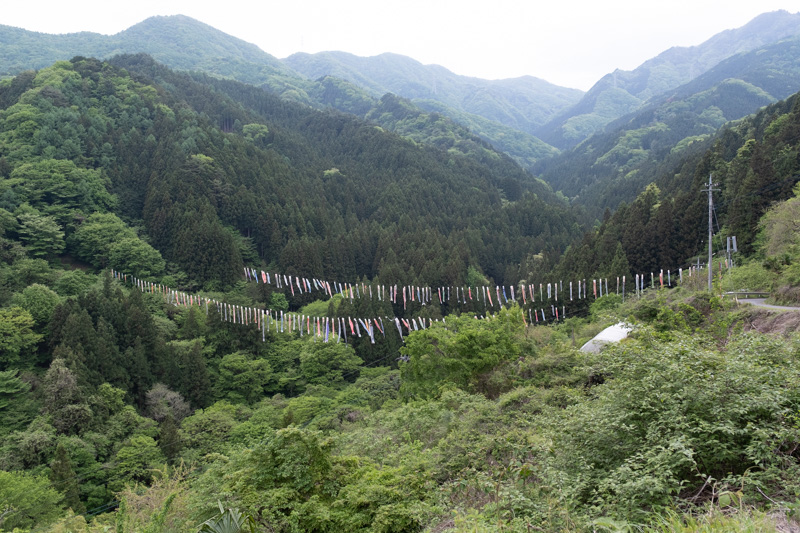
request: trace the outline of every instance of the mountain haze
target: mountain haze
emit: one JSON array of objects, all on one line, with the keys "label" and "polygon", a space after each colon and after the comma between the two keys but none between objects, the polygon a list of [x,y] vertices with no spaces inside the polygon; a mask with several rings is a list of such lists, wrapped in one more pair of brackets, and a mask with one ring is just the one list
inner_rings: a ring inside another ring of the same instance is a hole
[{"label": "mountain haze", "polygon": [[348,80],[364,88],[377,97],[390,92],[412,100],[429,100],[439,102],[455,110],[481,116],[528,133],[546,122],[561,110],[575,103],[584,94],[580,90],[561,87],[531,76],[500,80],[486,80],[458,75],[438,65],[424,65],[414,59],[396,54],[387,53],[371,57],[361,57],[343,52],[322,52],[317,54],[297,53],[283,60],[295,70],[313,79],[328,75]]},{"label": "mountain haze", "polygon": [[[121,53],[146,53],[172,68],[205,72],[213,76],[235,79],[273,91],[283,97],[317,108],[332,107],[376,122],[385,128],[397,128],[418,142],[430,142],[465,152],[473,148],[472,134],[510,156],[528,170],[542,171],[541,162],[557,154],[558,149],[573,146],[583,139],[642,107],[662,93],[688,83],[686,90],[707,91],[711,86],[692,83],[724,58],[799,33],[800,15],[780,11],[761,15],[743,27],[723,32],[692,48],[673,47],[630,72],[617,71],[602,78],[588,93],[560,87],[530,76],[491,81],[457,75],[438,65],[426,65],[394,53],[365,58],[342,52],[295,54],[281,61],[253,45],[186,16],[152,17],[111,37],[92,33],[48,35],[0,25],[0,75],[12,75],[26,68],[38,68],[78,55],[105,58]],[[380,100],[387,93],[396,94],[417,110],[401,120],[379,112]],[[791,86],[762,99],[762,105],[791,93]],[[752,72],[770,78],[783,76],[779,66],[777,72]],[[450,124],[444,134],[442,115],[461,125]],[[740,117],[758,107],[743,108]],[[717,128],[724,122],[714,118],[712,126]],[[747,82],[761,88],[762,81]],[[737,118],[723,112],[723,119]]]},{"label": "mountain haze", "polygon": [[582,98],[576,105],[562,112],[556,117],[532,133],[551,145],[561,148],[571,147],[616,119],[640,108],[651,98],[690,82],[727,58],[800,34],[800,13],[791,14],[784,10],[762,14],[740,28],[723,31],[699,45],[691,47],[674,47],[645,62],[632,71],[617,70],[601,78]]},{"label": "mountain haze", "polygon": [[648,105],[608,124],[604,132],[593,135],[574,148],[536,165],[535,170],[553,187],[587,208],[592,217],[600,217],[606,208],[614,210],[622,202],[630,202],[663,170],[678,163],[709,139],[724,125],[758,111],[761,107],[786,98],[800,90],[800,38],[791,38],[730,57],[689,83],[651,99]]},{"label": "mountain haze", "polygon": [[[257,47],[189,17],[178,15],[151,17],[111,37],[87,32],[77,34],[49,35],[0,25],[0,75],[12,75],[29,68],[43,68],[58,60],[67,60],[75,56],[106,58],[123,53],[145,53],[174,69],[205,72],[215,76],[238,80],[267,89],[289,99],[317,108],[332,107],[364,117],[387,91],[372,84],[371,90],[361,89],[357,82],[331,96],[332,80],[309,79]],[[484,109],[480,114],[470,114],[432,100],[420,103],[420,107],[449,117],[470,129],[483,140],[496,146],[527,168],[539,159],[553,155],[558,151],[529,134],[489,118],[484,115],[516,117],[505,122],[524,122],[528,113],[515,110],[507,103],[511,100],[525,100],[527,106],[538,106],[537,114],[546,113],[548,118],[571,101],[559,101],[572,93],[574,101],[580,93],[570,90],[555,98],[545,97],[550,90],[560,94],[561,88],[531,78],[498,82],[493,90],[470,95],[474,107],[480,104]],[[434,68],[443,95],[456,90],[466,95],[463,79],[477,86],[488,83],[483,80],[456,76],[440,66]],[[415,65],[423,70],[427,69],[409,58],[388,55],[396,65],[405,65],[409,77],[420,77]],[[458,142],[472,135],[452,124],[450,135]],[[425,136],[439,136],[436,132],[414,137],[416,141],[426,142]],[[553,110],[534,102],[552,100]],[[415,94],[428,94],[421,83]],[[376,115],[372,113],[380,125],[387,127]],[[349,76],[342,76],[341,80],[346,83]],[[528,93],[521,97],[516,92]],[[415,85],[409,81],[406,86]]]}]

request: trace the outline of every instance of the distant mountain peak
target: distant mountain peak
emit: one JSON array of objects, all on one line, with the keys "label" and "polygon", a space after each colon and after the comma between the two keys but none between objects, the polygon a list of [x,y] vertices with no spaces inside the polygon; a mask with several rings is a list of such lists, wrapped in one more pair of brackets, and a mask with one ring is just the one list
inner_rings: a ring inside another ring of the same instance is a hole
[{"label": "distant mountain peak", "polygon": [[[545,141],[560,148],[568,148],[575,145],[592,134],[600,131],[612,121],[638,109],[652,98],[690,82],[732,56],[778,42],[793,36],[800,35],[800,13],[790,13],[784,10],[779,10],[760,14],[741,27],[720,32],[700,44],[693,46],[674,46],[644,62],[632,71],[617,69],[601,78],[574,107],[565,111],[533,133]],[[609,90],[617,91],[622,90],[628,93],[623,99],[619,93],[612,98],[618,106],[607,106]]]},{"label": "distant mountain peak", "polygon": [[369,57],[363,57],[344,52],[329,51],[313,54],[294,54],[283,60],[290,68],[311,79],[317,79],[327,75],[339,77],[361,87],[377,97],[390,92],[412,100],[428,100],[438,102],[456,110],[480,116],[527,133],[545,122],[556,113],[575,102],[582,96],[582,91],[558,86],[536,77],[530,76],[500,80],[489,80],[459,75],[440,65],[424,65],[415,59],[395,53],[384,53]]},{"label": "distant mountain peak", "polygon": [[155,15],[147,18],[114,35],[120,35],[136,33],[144,29],[157,28],[166,28],[173,32],[178,28],[192,28],[192,27],[206,31],[214,32],[219,35],[223,35],[230,39],[238,40],[251,46],[255,46],[223,32],[212,26],[199,20],[186,15],[178,14],[174,15]]}]

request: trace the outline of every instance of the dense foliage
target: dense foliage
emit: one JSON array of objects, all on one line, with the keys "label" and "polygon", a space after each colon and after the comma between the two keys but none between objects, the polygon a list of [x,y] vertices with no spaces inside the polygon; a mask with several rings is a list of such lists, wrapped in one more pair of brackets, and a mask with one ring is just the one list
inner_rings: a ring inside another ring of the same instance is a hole
[{"label": "dense foliage", "polygon": [[[791,55],[782,54],[778,65],[770,54],[762,55],[774,44],[787,39],[796,38],[800,29],[800,15],[780,10],[760,15],[742,27],[721,32],[699,45],[690,47],[673,47],[646,61],[632,71],[617,70],[604,76],[574,105],[558,113],[553,119],[532,132],[547,143],[562,149],[573,147],[592,135],[600,132],[620,118],[649,106],[652,102],[661,103],[666,99],[674,99],[676,94],[683,97],[708,91],[728,78],[743,80],[762,89],[776,98],[783,98],[796,91],[796,85],[787,92],[780,90],[773,92],[777,86],[794,77]],[[727,67],[714,70],[720,63],[726,63]],[[747,113],[757,109],[752,106]],[[717,99],[717,103],[726,101]]]},{"label": "dense foliage", "polygon": [[[755,319],[749,312],[731,314],[721,300],[684,289],[647,296],[624,307],[612,295],[592,307],[593,320],[575,318],[556,328],[526,328],[514,306],[490,321],[459,317],[408,336],[399,370],[362,362],[347,345],[318,343],[292,335],[249,338],[248,327],[228,324],[190,309],[180,311],[136,290],[128,292],[107,280],[58,304],[37,353],[54,357],[42,375],[35,365],[18,363],[2,374],[2,390],[18,391],[3,409],[2,468],[7,492],[0,495],[11,509],[2,528],[39,526],[55,520],[72,531],[99,531],[111,522],[122,530],[191,530],[250,517],[258,531],[416,531],[445,529],[526,531],[533,526],[549,530],[588,530],[601,524],[646,524],[665,519],[676,503],[721,508],[772,501],[791,503],[796,499],[800,434],[796,422],[800,339],[782,339],[756,333],[728,335]],[[569,333],[585,340],[600,324],[621,316],[642,322],[632,340],[596,355],[577,353]],[[90,511],[89,515],[118,506],[119,510],[89,523],[59,510]],[[122,330],[113,329],[112,320],[126,321]],[[150,332],[149,339],[126,332]]]},{"label": "dense foliage", "polygon": [[[714,242],[715,261],[725,261],[726,236],[736,235],[740,251],[748,255],[756,252],[760,228],[759,221],[773,203],[791,198],[793,188],[800,179],[800,157],[797,152],[800,127],[800,100],[794,96],[723,129],[713,138],[703,143],[705,150],[689,150],[690,155],[680,160],[667,158],[660,165],[662,169],[654,181],[629,204],[624,203],[612,214],[607,210],[603,221],[580,241],[573,244],[564,256],[557,270],[564,277],[583,272],[617,276],[658,271],[662,268],[687,268],[693,256],[702,255],[708,239],[708,196],[701,191],[707,187],[709,175],[713,177],[715,206],[714,215],[715,233],[721,229],[719,240]],[[620,182],[619,190],[630,185]]]},{"label": "dense foliage", "polygon": [[[531,251],[556,254],[577,232],[565,206],[544,202],[555,197],[510,160],[474,142],[473,157],[417,146],[346,115],[319,112],[285,101],[248,86],[200,77],[204,84],[137,56],[115,61],[139,77],[137,82],[126,72],[92,60],[80,59],[8,81],[2,89],[4,134],[2,195],[5,209],[17,218],[15,232],[37,257],[53,256],[64,250],[93,265],[157,275],[179,268],[187,283],[228,288],[238,277],[242,261],[270,263],[286,271],[337,279],[388,277],[399,282],[410,282],[422,275],[430,284],[459,282],[473,264],[499,281]],[[123,220],[146,229],[147,241],[124,227]],[[33,179],[41,181],[41,191],[30,191]],[[168,263],[162,268],[156,249]]]},{"label": "dense foliage", "polygon": [[[630,203],[648,184],[665,180],[674,181],[672,177],[688,159],[692,168],[697,166],[696,156],[715,144],[717,129],[773,103],[789,97],[800,89],[800,39],[788,40],[730,58],[689,83],[653,98],[638,111],[611,122],[604,133],[592,136],[573,149],[548,160],[541,161],[533,167],[554,188],[584,207],[592,218],[600,218],[605,209],[616,210],[622,202]],[[770,115],[762,116],[761,122],[771,120]],[[676,187],[685,192],[686,184],[682,183]],[[729,161],[732,154],[725,152],[724,158]],[[761,213],[756,211],[753,217],[758,218]],[[668,193],[673,193],[658,183]]]},{"label": "dense foliage", "polygon": [[[800,339],[755,333],[764,320],[756,311],[734,311],[724,298],[692,291],[692,279],[676,290],[651,291],[641,298],[605,295],[560,325],[532,326],[513,303],[489,319],[448,307],[335,297],[323,302],[240,281],[243,263],[319,278],[441,285],[511,283],[551,270],[564,246],[578,235],[574,213],[544,185],[476,140],[458,152],[442,147],[421,146],[348,115],[314,110],[236,82],[175,73],[144,56],[121,56],[108,63],[80,57],[0,83],[0,531],[218,531],[241,526],[258,531],[444,531],[614,530],[699,519],[722,522],[731,531],[748,521],[773,523],[754,507],[797,508]],[[678,246],[659,230],[705,205],[680,185],[699,182],[713,169],[723,185],[722,223],[740,233],[739,245],[755,259],[739,275],[797,291],[800,247],[795,234],[798,103],[791,98],[722,133],[712,148],[611,216],[557,267],[570,274],[631,272],[694,250],[690,240]],[[237,305],[297,310],[335,317],[401,315],[446,319],[405,337],[325,343],[292,331],[265,333],[223,320],[214,307],[178,306],[110,277],[110,267]],[[575,348],[606,325],[623,319],[637,324],[633,339],[598,354],[584,354]],[[387,96],[381,103],[389,119],[405,125],[439,119],[409,111],[404,101]],[[733,218],[728,206],[747,201],[748,219]]]}]

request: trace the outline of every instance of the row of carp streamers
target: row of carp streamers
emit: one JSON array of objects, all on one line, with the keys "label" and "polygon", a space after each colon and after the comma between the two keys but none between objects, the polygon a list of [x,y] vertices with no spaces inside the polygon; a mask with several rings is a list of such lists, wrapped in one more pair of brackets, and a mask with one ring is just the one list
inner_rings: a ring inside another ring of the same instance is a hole
[{"label": "row of carp streamers", "polygon": [[[162,295],[167,302],[177,306],[204,308],[207,315],[210,307],[215,308],[221,318],[229,322],[257,327],[262,333],[262,342],[268,332],[298,331],[301,336],[307,335],[327,342],[335,337],[337,342],[348,342],[348,327],[350,338],[367,336],[374,345],[378,332],[385,338],[387,330],[383,318],[395,327],[404,342],[403,328],[407,333],[426,329],[440,320],[420,317],[410,319],[386,316],[375,318],[314,317],[301,314],[236,305],[171,289],[165,285],[151,282],[111,269],[112,276],[120,281],[129,282],[142,291]],[[502,306],[501,294],[506,303],[510,301],[525,305],[536,302],[536,285],[519,284],[518,293],[513,286],[496,286],[493,300],[491,287],[484,286],[470,287],[437,287],[435,293],[432,287],[372,285],[364,283],[346,284],[277,274],[271,275],[261,270],[260,275],[255,269],[245,268],[245,276],[251,281],[274,285],[280,289],[289,288],[292,295],[296,286],[300,294],[315,290],[332,297],[336,293],[347,299],[377,297],[378,301],[389,300],[395,305],[402,301],[404,310],[409,302],[432,303],[435,294],[440,304],[452,301],[461,304],[476,300],[488,307]],[[565,305],[558,307],[559,290],[563,293],[563,282],[538,285],[539,301],[550,307],[550,321],[566,319]],[[522,319],[526,326],[537,323],[548,323],[544,307],[536,309],[532,306],[527,309],[527,321],[523,310]],[[594,299],[609,294],[608,279],[594,279],[591,284]],[[576,284],[578,300],[587,298],[587,280],[578,280]],[[635,279],[635,292],[638,297],[645,288],[645,276],[636,274]],[[663,269],[658,277],[661,288],[666,284]],[[622,276],[621,295],[625,296],[626,276]],[[573,301],[573,283],[569,282],[569,300]],[[666,285],[671,287],[671,272],[667,270]],[[655,274],[651,273],[650,286],[655,288]],[[616,293],[620,295],[620,280],[618,276]],[[683,281],[683,269],[679,269],[679,279]],[[495,316],[487,313],[486,320]],[[688,270],[691,277],[694,268]],[[485,317],[475,315],[476,319]]]},{"label": "row of carp streamers", "polygon": [[[236,305],[171,289],[165,285],[151,282],[111,269],[112,277],[122,282],[129,283],[143,292],[162,295],[167,303],[182,307],[198,307],[208,313],[210,308],[216,309],[221,319],[225,321],[248,326],[255,326],[262,334],[262,341],[266,341],[266,334],[270,332],[299,332],[300,336],[311,336],[324,342],[348,342],[354,338],[368,337],[373,345],[378,334],[384,337],[394,324],[402,342],[405,336],[413,331],[425,330],[437,322],[445,323],[445,319],[384,317],[370,318],[318,317],[275,310],[268,310]],[[528,309],[528,317],[531,323],[547,323],[544,307],[538,310]],[[565,314],[564,306],[560,310],[551,304],[551,320],[563,319]],[[529,323],[522,312],[522,318],[527,327]],[[485,319],[490,320],[495,315],[487,315]]]},{"label": "row of carp streamers", "polygon": [[[397,306],[400,302],[406,310],[408,302],[418,302],[422,305],[437,302],[441,305],[453,301],[457,304],[466,304],[470,301],[482,302],[485,307],[501,307],[509,301],[522,305],[535,304],[537,291],[540,302],[559,302],[559,290],[564,301],[564,285],[562,280],[556,283],[538,283],[538,291],[535,284],[520,284],[516,286],[497,286],[493,289],[488,286],[444,286],[440,287],[420,286],[377,285],[365,283],[339,283],[282,274],[272,274],[252,268],[244,267],[245,278],[252,282],[273,285],[279,289],[289,289],[293,297],[297,288],[299,294],[321,291],[325,296],[331,298],[336,294],[352,301],[356,298],[375,298],[379,301],[388,301]],[[575,296],[578,300],[587,299],[587,279],[575,282],[576,291],[573,291],[573,282],[568,282],[569,301],[573,301]],[[595,299],[609,294],[609,280],[605,279],[592,279],[592,292]],[[661,288],[672,285],[670,270],[661,270],[657,277]],[[635,291],[638,298],[645,287],[645,274],[636,274],[635,279]],[[625,297],[626,276],[616,277],[616,293]],[[651,272],[650,281],[651,289],[656,287],[656,274]],[[678,269],[679,279],[683,282],[683,269]],[[688,271],[691,276],[694,267]]]}]

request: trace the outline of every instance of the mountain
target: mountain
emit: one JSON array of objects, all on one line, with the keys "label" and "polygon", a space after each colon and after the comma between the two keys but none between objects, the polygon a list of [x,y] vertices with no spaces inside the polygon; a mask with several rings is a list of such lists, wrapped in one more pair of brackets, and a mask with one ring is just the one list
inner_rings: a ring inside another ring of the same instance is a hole
[{"label": "mountain", "polygon": [[[191,75],[172,71],[145,55],[115,56],[109,63],[78,57],[38,71],[28,71],[0,85],[0,204],[10,214],[34,208],[43,217],[53,217],[53,230],[65,234],[68,251],[89,264],[107,264],[108,259],[71,242],[82,221],[96,212],[113,214],[144,229],[142,235],[189,286],[228,287],[239,277],[242,264],[263,264],[332,279],[387,278],[465,279],[470,266],[497,280],[516,277],[518,266],[531,252],[555,257],[578,230],[574,217],[548,186],[475,138],[461,147],[416,143],[352,115],[331,110],[319,111],[252,86],[199,73]],[[387,99],[380,103],[403,127],[432,120],[447,138],[450,126],[430,116],[406,116],[403,101]],[[44,192],[30,192],[42,178],[49,188]]]},{"label": "mountain", "polygon": [[[755,114],[728,125],[716,134],[696,143],[676,158],[668,158],[659,165],[647,169],[647,184],[634,198],[621,204],[615,212],[608,211],[596,228],[574,243],[563,256],[556,275],[566,277],[587,271],[600,276],[619,275],[614,265],[626,265],[628,274],[657,272],[666,265],[686,268],[692,257],[700,254],[704,263],[708,236],[708,197],[704,192],[711,174],[714,182],[714,226],[715,230],[714,253],[720,256],[725,247],[725,236],[737,236],[739,253],[750,255],[759,247],[760,218],[773,206],[792,197],[793,189],[800,180],[800,160],[798,156],[798,139],[800,135],[800,92],[773,104]],[[775,261],[770,268],[775,272],[793,263],[788,255]],[[796,274],[791,283],[797,285]]]},{"label": "mountain", "polygon": [[733,56],[686,84],[653,98],[642,109],[609,123],[605,132],[593,135],[574,148],[535,166],[542,178],[575,202],[585,206],[591,218],[599,218],[606,208],[613,210],[622,202],[630,202],[660,173],[683,160],[709,140],[726,123],[740,119],[766,105],[788,97],[800,89],[800,38],[792,38]]},{"label": "mountain", "polygon": [[108,36],[87,32],[59,35],[46,34],[0,25],[0,46],[3,51],[3,59],[0,63],[0,76],[14,75],[26,69],[43,68],[59,60],[66,60],[76,56],[96,57],[102,59],[123,53],[145,53],[173,68],[184,70],[199,70],[257,85],[265,85],[277,92],[294,91],[302,101],[306,85],[302,77],[283,65],[279,60],[252,44],[231,36],[197,20],[181,15],[151,17],[117,34]]},{"label": "mountain", "polygon": [[252,44],[231,36],[208,25],[183,15],[152,17],[110,38],[116,48],[104,57],[120,53],[146,53],[158,61],[174,69],[202,71],[252,84],[263,86],[279,93],[292,91],[301,93],[305,87],[297,74],[285,66],[276,58]]},{"label": "mountain", "polygon": [[760,15],[741,28],[723,31],[699,45],[691,47],[674,47],[645,62],[632,71],[617,70],[603,77],[586,93],[578,103],[560,113],[546,124],[531,132],[544,141],[559,148],[567,148],[575,145],[592,134],[601,130],[614,120],[640,108],[654,97],[688,83],[730,57],[800,34],[800,13],[791,14],[785,11],[777,11]]},{"label": "mountain", "polygon": [[538,126],[542,125],[561,110],[575,103],[584,94],[580,90],[561,87],[531,76],[501,80],[487,80],[457,75],[438,65],[424,65],[409,57],[388,53],[372,57],[360,57],[344,52],[323,52],[315,54],[297,53],[284,59],[285,63],[301,74],[313,79],[325,76],[333,76],[348,80],[377,96],[390,92],[412,100],[428,100],[440,103],[456,111],[481,116],[521,131],[531,133]]},{"label": "mountain", "polygon": [[[79,55],[104,58],[120,53],[147,53],[172,68],[205,72],[215,76],[238,80],[274,91],[282,97],[319,108],[331,107],[373,120],[383,127],[411,134],[416,142],[442,141],[443,116],[451,119],[446,136],[452,137],[452,150],[468,149],[474,136],[509,155],[526,169],[540,171],[539,163],[558,154],[555,146],[568,147],[648,104],[660,94],[695,80],[725,57],[798,33],[800,15],[783,11],[761,15],[742,28],[722,32],[697,47],[669,49],[631,72],[618,71],[603,78],[586,94],[531,77],[491,81],[457,75],[440,66],[423,64],[395,53],[363,58],[341,52],[296,54],[281,61],[254,46],[186,16],[153,17],[111,37],[88,33],[49,36],[0,25],[0,73],[8,75]],[[413,129],[378,111],[380,99],[389,92],[407,100],[405,106],[417,107]],[[782,97],[777,93],[763,103]]]},{"label": "mountain", "polygon": [[64,60],[76,55],[96,56],[101,57],[110,53],[110,45],[107,37],[96,33],[84,32],[60,35],[54,35],[30,31],[19,28],[4,25],[0,25],[0,48],[2,52],[0,62],[0,77],[6,77],[13,76],[25,70],[44,68],[59,60]]},{"label": "mountain", "polygon": [[[384,127],[389,127],[373,109],[388,90],[366,91],[355,84],[342,85],[348,81],[342,76],[339,83],[330,76],[312,80],[307,78],[256,46],[226,34],[206,24],[184,15],[151,17],[115,35],[107,36],[91,33],[48,35],[0,25],[0,76],[13,75],[27,69],[43,68],[58,60],[67,60],[75,56],[106,58],[123,53],[146,53],[173,69],[205,72],[215,76],[237,80],[267,89],[285,98],[319,108],[329,107],[356,114],[363,119],[369,112]],[[527,169],[538,160],[556,154],[557,150],[529,134],[478,115],[472,115],[431,101],[420,103],[418,114],[425,110],[450,117],[459,124],[451,123],[448,128],[456,146],[461,141],[469,142],[475,135],[505,152]],[[532,78],[525,81],[508,80],[497,85],[504,99],[520,99],[513,96],[515,82],[523,86],[529,100],[544,100],[540,95],[556,87]],[[426,138],[439,136],[436,132],[419,132],[425,128],[418,121],[416,141],[426,143]],[[459,78],[438,67],[444,73],[442,79]],[[473,95],[472,100],[491,98],[488,93],[482,97]],[[414,62],[408,58],[397,57],[399,62]],[[437,130],[441,129],[441,120],[437,119]],[[484,80],[471,79],[477,84]]]},{"label": "mountain", "polygon": [[[254,46],[186,16],[153,17],[111,37],[88,33],[55,36],[36,33],[0,26],[0,71],[9,73],[78,55],[108,57],[116,53],[146,51],[175,69],[205,72],[216,77],[240,80],[270,90],[287,99],[320,109],[333,108],[364,118],[414,141],[485,159],[499,157],[492,147],[496,147],[525,168],[540,174],[554,188],[588,206],[593,217],[622,200],[631,200],[647,183],[618,180],[645,179],[640,167],[677,154],[671,150],[710,134],[727,121],[746,115],[759,107],[787,96],[793,91],[792,50],[774,51],[767,44],[758,57],[734,55],[723,67],[700,73],[723,56],[796,32],[799,16],[779,12],[764,14],[740,29],[723,32],[697,47],[670,49],[631,73],[618,72],[603,79],[563,119],[583,136],[602,126],[612,133],[607,137],[598,137],[568,155],[558,156],[558,150],[525,131],[549,126],[541,124],[580,96],[580,92],[557,87],[532,77],[494,81],[458,76],[439,66],[425,66],[407,57],[390,54],[363,59],[346,53],[297,54],[281,61]],[[617,180],[614,190],[602,190],[608,180]],[[390,92],[400,98],[384,98]]]},{"label": "mountain", "polygon": [[350,82],[331,76],[326,76],[315,81],[308,94],[315,101],[322,105],[353,114],[376,123],[382,127],[420,143],[430,143],[436,146],[466,154],[481,152],[482,156],[497,157],[498,150],[511,158],[525,169],[531,169],[536,162],[556,155],[559,151],[530,135],[480,116],[460,112],[434,101],[412,101],[389,92],[380,98],[371,96]]}]

